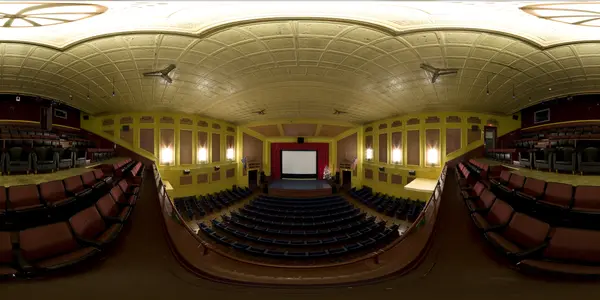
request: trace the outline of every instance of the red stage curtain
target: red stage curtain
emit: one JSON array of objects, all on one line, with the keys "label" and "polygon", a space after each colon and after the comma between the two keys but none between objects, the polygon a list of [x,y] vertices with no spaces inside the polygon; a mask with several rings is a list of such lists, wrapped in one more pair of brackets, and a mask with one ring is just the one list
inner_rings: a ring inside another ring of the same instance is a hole
[{"label": "red stage curtain", "polygon": [[271,143],[271,178],[276,179],[281,179],[281,150],[312,150],[317,151],[317,163],[318,169],[317,171],[318,179],[323,179],[323,174],[325,166],[327,166],[329,161],[329,143],[305,143],[301,144],[293,143]]}]

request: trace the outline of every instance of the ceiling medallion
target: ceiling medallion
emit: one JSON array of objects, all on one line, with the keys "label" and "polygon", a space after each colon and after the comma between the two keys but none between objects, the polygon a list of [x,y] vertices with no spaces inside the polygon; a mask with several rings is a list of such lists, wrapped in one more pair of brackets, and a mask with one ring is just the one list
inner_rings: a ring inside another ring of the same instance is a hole
[{"label": "ceiling medallion", "polygon": [[23,28],[47,26],[68,23],[84,19],[104,13],[108,9],[100,5],[84,3],[39,3],[0,2],[0,27]]},{"label": "ceiling medallion", "polygon": [[520,9],[527,13],[543,19],[569,24],[574,25],[593,27],[600,27],[600,2],[596,1],[591,1],[589,2],[554,3],[535,4],[522,7]]}]

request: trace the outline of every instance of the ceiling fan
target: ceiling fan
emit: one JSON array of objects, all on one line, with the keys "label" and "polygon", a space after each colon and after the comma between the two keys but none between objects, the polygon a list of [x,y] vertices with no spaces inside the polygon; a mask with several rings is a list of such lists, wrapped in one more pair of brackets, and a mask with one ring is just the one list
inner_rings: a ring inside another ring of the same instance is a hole
[{"label": "ceiling fan", "polygon": [[334,110],[333,114],[336,115],[346,114],[349,112],[342,111],[335,109]]},{"label": "ceiling fan", "polygon": [[160,77],[164,79],[167,83],[172,83],[172,79],[168,74],[177,67],[176,66],[175,64],[171,64],[162,70],[155,71],[143,73],[144,76],[149,77]]},{"label": "ceiling fan", "polygon": [[454,74],[458,73],[458,69],[453,68],[445,69],[440,68],[436,68],[430,65],[423,63],[420,66],[420,68],[431,74],[432,74],[431,82],[434,83],[436,82],[439,76]]},{"label": "ceiling fan", "polygon": [[263,110],[252,112],[259,115],[265,115],[265,113],[266,109],[261,109]]}]

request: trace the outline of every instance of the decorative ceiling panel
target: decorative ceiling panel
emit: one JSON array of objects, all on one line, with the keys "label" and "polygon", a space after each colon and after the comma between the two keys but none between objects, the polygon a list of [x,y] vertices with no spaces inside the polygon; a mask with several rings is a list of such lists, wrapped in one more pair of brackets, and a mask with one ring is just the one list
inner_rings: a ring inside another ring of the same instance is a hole
[{"label": "decorative ceiling panel", "polygon": [[[270,3],[266,6],[257,3],[177,2],[133,2],[113,1],[97,3],[106,6],[106,12],[76,22],[32,28],[0,27],[0,51],[0,92],[34,94],[63,101],[92,114],[140,111],[163,111],[199,114],[240,124],[278,119],[330,119],[357,124],[408,113],[442,110],[457,110],[493,113],[510,113],[540,101],[571,94],[592,93],[600,91],[600,46],[597,28],[552,22],[533,16],[519,9],[530,3],[429,3],[425,2],[375,3],[350,2],[333,6],[316,2],[298,3]],[[169,84],[159,77],[143,77],[142,73],[160,70],[171,64],[178,66],[168,74],[174,80]],[[436,77],[420,68],[423,63],[439,68],[457,68],[457,74]],[[231,25],[226,24],[233,19],[241,21]],[[336,110],[345,112],[334,116]]]},{"label": "decorative ceiling panel", "polygon": [[281,135],[277,125],[265,125],[261,126],[256,126],[248,127],[248,128],[261,134],[267,137],[274,137],[279,136]]},{"label": "decorative ceiling panel", "polygon": [[300,137],[307,136],[314,136],[316,132],[317,126],[317,124],[282,124],[283,131],[285,136],[296,136]]},{"label": "decorative ceiling panel", "polygon": [[319,136],[326,137],[334,137],[342,133],[347,130],[349,130],[351,127],[332,125],[322,125],[320,130],[319,132]]}]

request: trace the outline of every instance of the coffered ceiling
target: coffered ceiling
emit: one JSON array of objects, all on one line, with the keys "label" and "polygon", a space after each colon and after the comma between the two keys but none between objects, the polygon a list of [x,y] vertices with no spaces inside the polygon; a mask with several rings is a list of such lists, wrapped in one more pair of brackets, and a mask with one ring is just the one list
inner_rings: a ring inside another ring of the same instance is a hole
[{"label": "coffered ceiling", "polygon": [[[273,120],[305,118],[360,123],[413,112],[441,110],[511,113],[540,101],[571,94],[600,92],[600,27],[595,27],[593,17],[600,5],[539,7],[534,2],[434,2],[237,2],[141,2],[111,1],[80,3],[78,8],[69,8],[77,3],[31,9],[15,2],[12,7],[0,5],[0,54],[0,92],[31,94],[60,100],[92,114],[134,111],[172,111],[198,114],[241,124]],[[439,68],[456,68],[457,74],[439,76],[432,84],[432,75],[419,67],[424,63]],[[178,66],[168,74],[174,81],[169,84],[159,77],[143,77],[143,73],[162,69],[171,64]],[[568,9],[586,10],[587,19],[583,21],[568,19]],[[41,19],[53,19],[60,24],[43,26]],[[72,10],[94,7],[84,15]],[[52,18],[39,9],[50,9],[49,13],[63,16]],[[11,18],[14,23],[24,26],[5,26]]]}]

